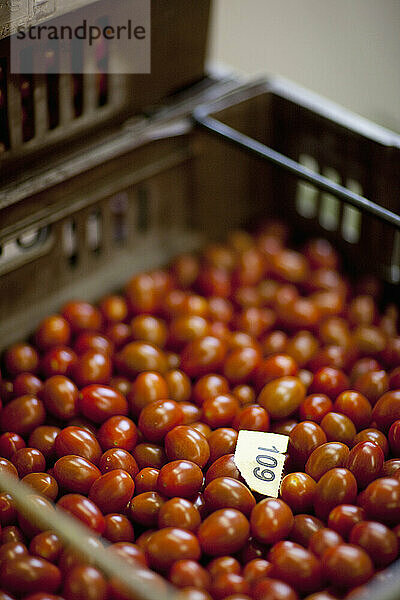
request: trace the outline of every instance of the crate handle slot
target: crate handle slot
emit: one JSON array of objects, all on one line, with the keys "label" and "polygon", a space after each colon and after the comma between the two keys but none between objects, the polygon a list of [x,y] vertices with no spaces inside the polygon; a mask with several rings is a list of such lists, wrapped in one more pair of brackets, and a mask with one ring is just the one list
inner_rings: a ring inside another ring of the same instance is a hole
[{"label": "crate handle slot", "polygon": [[68,219],[63,223],[62,232],[62,243],[63,251],[71,268],[76,267],[78,262],[77,241],[76,223],[74,219]]},{"label": "crate handle slot", "polygon": [[0,58],[0,157],[3,152],[9,149],[9,136],[7,112],[8,108],[8,94],[7,63],[6,58]]},{"label": "crate handle slot", "polygon": [[288,157],[262,143],[257,141],[208,115],[211,106],[204,105],[194,111],[193,116],[194,122],[216,135],[280,167],[304,181],[311,183],[321,190],[329,193],[359,210],[369,214],[381,221],[393,225],[396,229],[400,229],[400,216],[384,208],[318,173],[314,172]]},{"label": "crate handle slot", "polygon": [[46,226],[41,228],[31,228],[27,229],[17,237],[13,237],[3,242],[0,246],[0,275],[1,275],[39,258],[49,252],[53,245],[54,239],[52,232],[51,226]]},{"label": "crate handle slot", "polygon": [[[340,212],[340,204],[337,198],[331,194],[327,193],[323,193],[321,196],[319,215],[319,222],[322,227],[328,231],[335,231],[338,229]],[[333,182],[340,183],[341,179],[339,172],[331,167],[325,167],[323,170],[323,175]]]},{"label": "crate handle slot", "polygon": [[393,250],[391,264],[391,277],[394,282],[399,283],[400,281],[400,231],[396,231],[394,238]]},{"label": "crate handle slot", "polygon": [[32,249],[43,244],[47,239],[51,229],[47,226],[36,230],[31,230],[24,232],[20,237],[16,238],[16,242],[18,246],[21,250],[27,251]]},{"label": "crate handle slot", "polygon": [[[99,107],[103,106],[108,103],[109,87],[108,66],[109,60],[108,51],[108,47],[103,36],[102,36],[96,41],[95,48],[95,54],[96,64],[98,71],[96,79],[97,79],[97,103]],[[97,24],[103,31],[109,24],[109,16],[103,16],[97,20]]]},{"label": "crate handle slot", "polygon": [[[317,188],[306,182],[298,181],[297,184],[295,204],[297,212],[304,218],[310,219],[316,216],[318,203],[318,197],[319,193]],[[319,172],[319,166],[315,158],[307,154],[300,154],[299,159],[299,163],[305,166],[315,172]]]},{"label": "crate handle slot", "polygon": [[129,201],[127,192],[119,192],[113,196],[108,200],[109,204],[109,208],[112,216],[112,229],[113,241],[118,244],[124,244],[128,236],[127,225],[127,216]]},{"label": "crate handle slot", "polygon": [[101,252],[102,230],[100,214],[100,210],[94,210],[88,215],[86,223],[86,229],[87,243],[90,250],[93,254],[98,254]]},{"label": "crate handle slot", "polygon": [[[351,206],[345,205],[343,209],[343,214],[341,228],[341,234],[344,240],[353,245],[359,241],[361,234],[362,215],[360,211]],[[360,183],[353,179],[348,179],[346,183],[346,187],[360,195],[362,195],[362,187]]]},{"label": "crate handle slot", "polygon": [[60,119],[59,100],[59,76],[58,72],[59,64],[59,49],[57,44],[53,43],[47,47],[45,51],[45,57],[47,68],[47,72],[45,76],[46,80],[46,93],[48,124],[48,128],[51,130],[56,128],[59,124]]}]

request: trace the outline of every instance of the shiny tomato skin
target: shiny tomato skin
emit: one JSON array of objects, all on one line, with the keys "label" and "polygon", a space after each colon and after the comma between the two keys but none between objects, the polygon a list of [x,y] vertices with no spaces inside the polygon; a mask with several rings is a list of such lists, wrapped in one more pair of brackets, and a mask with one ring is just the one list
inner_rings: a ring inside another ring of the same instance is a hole
[{"label": "shiny tomato skin", "polygon": [[57,504],[59,508],[61,508],[80,520],[91,529],[97,533],[103,534],[105,529],[105,520],[100,510],[94,502],[80,494],[68,494],[59,499]]},{"label": "shiny tomato skin", "polygon": [[126,399],[121,393],[109,386],[93,384],[85,387],[80,391],[79,407],[82,414],[95,423],[102,423],[112,416],[119,415],[126,415],[128,412],[128,404]]}]

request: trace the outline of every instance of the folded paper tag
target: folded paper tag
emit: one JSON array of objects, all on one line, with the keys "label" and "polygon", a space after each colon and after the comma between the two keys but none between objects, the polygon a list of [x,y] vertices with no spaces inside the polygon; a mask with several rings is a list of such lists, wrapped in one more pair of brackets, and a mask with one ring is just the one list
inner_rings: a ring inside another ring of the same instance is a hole
[{"label": "folded paper tag", "polygon": [[240,472],[250,489],[266,496],[274,497],[278,497],[282,475],[286,458],[285,453],[287,449],[289,441],[289,436],[267,432],[240,430],[238,436],[234,457],[234,461]]}]

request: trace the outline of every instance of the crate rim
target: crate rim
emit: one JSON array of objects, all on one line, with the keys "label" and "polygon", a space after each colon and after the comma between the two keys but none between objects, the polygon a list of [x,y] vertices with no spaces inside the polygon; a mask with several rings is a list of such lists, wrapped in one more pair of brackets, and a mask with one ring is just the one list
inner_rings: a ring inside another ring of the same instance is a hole
[{"label": "crate rim", "polygon": [[266,92],[270,92],[292,101],[353,132],[361,135],[375,142],[388,147],[400,148],[400,134],[378,124],[335,102],[316,92],[307,89],[292,81],[280,76],[271,76],[267,74],[266,76],[251,78],[237,88],[228,92],[214,101],[200,104],[193,112],[195,119],[205,118],[211,112],[216,112]]}]

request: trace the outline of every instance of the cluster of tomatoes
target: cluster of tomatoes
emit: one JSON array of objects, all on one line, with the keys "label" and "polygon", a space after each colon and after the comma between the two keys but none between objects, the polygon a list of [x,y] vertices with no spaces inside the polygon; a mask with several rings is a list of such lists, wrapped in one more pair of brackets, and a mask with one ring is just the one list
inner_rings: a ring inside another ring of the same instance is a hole
[{"label": "cluster of tomatoes", "polygon": [[[299,252],[288,248],[286,227],[271,221],[253,235],[238,230],[231,233],[224,244],[211,244],[199,255],[179,255],[167,269],[138,274],[129,281],[123,294],[104,297],[97,306],[74,300],[41,322],[29,343],[14,344],[4,354],[2,365],[0,427],[0,468],[18,477],[40,493],[39,501],[53,511],[51,500],[111,543],[106,552],[116,552],[135,568],[148,567],[148,580],[162,586],[160,574],[178,588],[181,600],[328,600],[354,596],[371,577],[385,578],[385,568],[398,557],[400,532],[400,342],[395,305],[378,312],[379,284],[372,277],[352,286],[340,270],[338,255],[327,240],[311,240]],[[103,574],[62,543],[55,531],[43,531],[16,511],[11,495],[0,493],[0,598],[121,600],[129,597],[117,581],[107,581]],[[279,498],[266,498],[251,492],[242,478],[233,458],[239,429],[285,434],[291,438]]]}]

